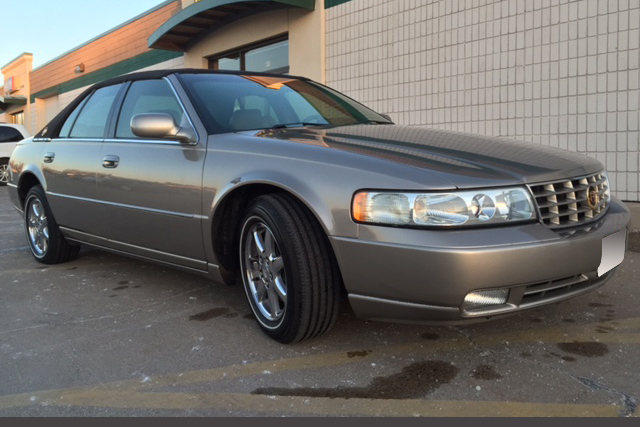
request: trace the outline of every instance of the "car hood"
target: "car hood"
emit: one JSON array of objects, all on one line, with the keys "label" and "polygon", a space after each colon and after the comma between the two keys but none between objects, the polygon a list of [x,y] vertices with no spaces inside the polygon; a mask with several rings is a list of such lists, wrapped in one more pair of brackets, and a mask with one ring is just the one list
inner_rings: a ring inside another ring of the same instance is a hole
[{"label": "car hood", "polygon": [[258,132],[254,136],[325,147],[340,152],[349,152],[427,170],[451,182],[459,188],[539,183],[594,174],[603,170],[603,164],[583,155],[549,147],[515,141],[426,128],[394,125],[355,125],[332,128],[305,128],[266,130]]}]

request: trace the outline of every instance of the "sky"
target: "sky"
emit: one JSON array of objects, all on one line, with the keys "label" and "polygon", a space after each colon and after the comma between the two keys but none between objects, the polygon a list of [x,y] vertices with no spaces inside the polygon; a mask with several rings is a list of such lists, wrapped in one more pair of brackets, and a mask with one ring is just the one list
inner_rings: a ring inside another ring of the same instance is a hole
[{"label": "sky", "polygon": [[[2,33],[0,37],[0,67],[4,66],[25,51],[34,54],[34,68],[39,66],[142,13],[155,6],[161,4],[163,0],[22,0],[18,1],[0,0],[2,15],[0,22]],[[0,73],[0,86],[3,79]]]}]

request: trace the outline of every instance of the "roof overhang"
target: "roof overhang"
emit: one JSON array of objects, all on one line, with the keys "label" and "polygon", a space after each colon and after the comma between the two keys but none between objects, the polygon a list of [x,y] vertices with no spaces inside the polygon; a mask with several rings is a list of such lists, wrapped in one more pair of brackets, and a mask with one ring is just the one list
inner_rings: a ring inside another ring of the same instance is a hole
[{"label": "roof overhang", "polygon": [[203,0],[189,6],[171,18],[152,34],[148,40],[148,44],[150,48],[185,52],[200,41],[207,35],[232,22],[250,15],[270,10],[292,6],[311,10],[315,9],[315,0]]},{"label": "roof overhang", "polygon": [[27,101],[28,100],[24,97],[20,96],[16,97],[8,96],[0,96],[0,113],[4,112],[5,111],[12,105],[26,105]]}]

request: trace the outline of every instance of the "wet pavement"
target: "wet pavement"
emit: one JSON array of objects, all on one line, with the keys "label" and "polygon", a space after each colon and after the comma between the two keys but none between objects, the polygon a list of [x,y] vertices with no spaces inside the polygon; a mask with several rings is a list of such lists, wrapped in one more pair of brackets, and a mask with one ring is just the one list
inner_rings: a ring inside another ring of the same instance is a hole
[{"label": "wet pavement", "polygon": [[616,276],[600,290],[574,299],[493,322],[463,327],[425,327],[366,322],[356,319],[345,303],[336,327],[322,338],[289,347],[269,340],[258,330],[241,288],[214,284],[197,276],[87,248],[72,263],[45,267],[35,262],[27,249],[20,218],[9,204],[6,187],[0,190],[0,416],[38,415],[42,416],[189,415],[297,415],[498,416],[639,416],[640,378],[636,361],[640,360],[640,253],[628,253]]}]

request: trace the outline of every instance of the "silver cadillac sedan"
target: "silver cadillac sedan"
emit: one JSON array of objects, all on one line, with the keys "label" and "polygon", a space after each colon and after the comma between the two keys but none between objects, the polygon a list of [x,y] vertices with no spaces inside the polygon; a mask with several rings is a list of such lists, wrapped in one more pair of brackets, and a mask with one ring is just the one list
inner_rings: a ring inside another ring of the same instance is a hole
[{"label": "silver cadillac sedan", "polygon": [[276,341],[291,343],[318,336],[334,325],[343,292],[356,314],[363,319],[416,323],[465,323],[496,318],[583,294],[603,285],[623,260],[630,211],[612,195],[604,165],[586,156],[550,148],[465,134],[394,125],[388,118],[327,87],[304,78],[256,73],[215,72],[200,70],[171,70],[131,74],[98,84],[81,95],[36,136],[19,144],[11,157],[9,186],[12,203],[23,214],[27,241],[36,260],[47,265],[69,261],[86,245],[178,268],[232,284],[241,279],[250,306],[262,330]]}]

